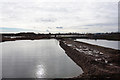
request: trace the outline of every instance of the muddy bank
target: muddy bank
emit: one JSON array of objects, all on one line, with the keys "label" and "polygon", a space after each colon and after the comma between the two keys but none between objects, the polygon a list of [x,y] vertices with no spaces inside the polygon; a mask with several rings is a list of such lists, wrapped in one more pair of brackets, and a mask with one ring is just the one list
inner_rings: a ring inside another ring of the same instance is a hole
[{"label": "muddy bank", "polygon": [[120,79],[120,54],[120,50],[116,50],[108,48],[98,46],[85,43],[71,40],[60,40],[60,46],[65,50],[67,55],[79,66],[83,69],[84,73],[81,75],[75,78],[95,78],[93,77],[100,78],[113,78]]}]

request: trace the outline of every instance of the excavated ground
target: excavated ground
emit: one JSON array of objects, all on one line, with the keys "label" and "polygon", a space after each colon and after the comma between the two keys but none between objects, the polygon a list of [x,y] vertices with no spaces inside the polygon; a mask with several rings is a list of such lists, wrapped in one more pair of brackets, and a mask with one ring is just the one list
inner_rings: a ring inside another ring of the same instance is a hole
[{"label": "excavated ground", "polygon": [[100,78],[104,78],[104,79],[108,78],[112,78],[117,79],[119,80],[120,78],[120,50],[116,50],[112,49],[99,46],[81,42],[70,40],[60,40],[60,46],[65,50],[67,55],[79,66],[83,69],[84,73],[81,75],[75,78],[98,78],[96,79]]}]

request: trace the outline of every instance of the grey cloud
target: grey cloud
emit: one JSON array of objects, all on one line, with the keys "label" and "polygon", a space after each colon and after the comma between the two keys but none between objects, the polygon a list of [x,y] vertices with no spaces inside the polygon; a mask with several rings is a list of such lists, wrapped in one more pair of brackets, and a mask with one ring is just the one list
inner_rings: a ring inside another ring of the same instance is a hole
[{"label": "grey cloud", "polygon": [[50,27],[48,27],[48,29],[53,29]]},{"label": "grey cloud", "polygon": [[90,29],[88,28],[80,28],[83,29]]},{"label": "grey cloud", "polygon": [[55,22],[55,20],[51,19],[41,19],[42,22]]},{"label": "grey cloud", "polygon": [[36,19],[35,22],[54,22],[58,20],[54,18],[38,18],[40,19]]},{"label": "grey cloud", "polygon": [[117,23],[96,23],[98,24],[94,24],[82,25],[85,26],[89,26],[87,27],[91,26],[89,27],[93,26],[97,27],[101,27],[106,26],[104,27],[111,26],[117,26],[119,24]]},{"label": "grey cloud", "polygon": [[63,27],[55,27],[58,29],[63,29]]}]

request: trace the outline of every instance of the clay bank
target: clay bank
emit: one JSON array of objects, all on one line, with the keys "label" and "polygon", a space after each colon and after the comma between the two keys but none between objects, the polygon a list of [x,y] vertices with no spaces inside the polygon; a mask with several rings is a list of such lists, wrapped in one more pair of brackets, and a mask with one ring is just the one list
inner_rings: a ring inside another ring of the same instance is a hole
[{"label": "clay bank", "polygon": [[65,39],[61,40],[60,41],[60,46],[65,50],[67,55],[78,65],[82,68],[84,72],[83,74],[76,77],[77,78],[90,78],[88,79],[93,78],[91,79],[98,78],[96,79],[101,78],[105,78],[103,79],[109,78],[120,79],[120,61],[119,63],[120,57],[120,50],[110,49],[112,48],[107,48],[99,46],[86,43],[82,42],[76,41]]}]

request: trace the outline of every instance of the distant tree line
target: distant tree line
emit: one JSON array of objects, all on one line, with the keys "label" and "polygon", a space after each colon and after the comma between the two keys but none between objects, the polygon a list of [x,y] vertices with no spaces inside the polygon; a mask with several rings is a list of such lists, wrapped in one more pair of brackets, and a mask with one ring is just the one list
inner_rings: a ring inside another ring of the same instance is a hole
[{"label": "distant tree line", "polygon": [[[111,32],[107,33],[109,32],[103,33],[41,33],[27,32],[23,32],[19,33],[4,33],[0,34],[2,37],[3,42],[5,40],[9,40],[13,39],[11,40],[20,39],[32,39],[32,40],[36,39],[51,38],[78,38],[93,39],[100,39],[115,40],[119,40],[120,42],[120,32]],[[71,37],[65,37],[66,36],[62,37],[59,35],[63,35],[61,36],[66,35],[67,36],[67,35]],[[14,37],[16,38],[13,38]]]}]

